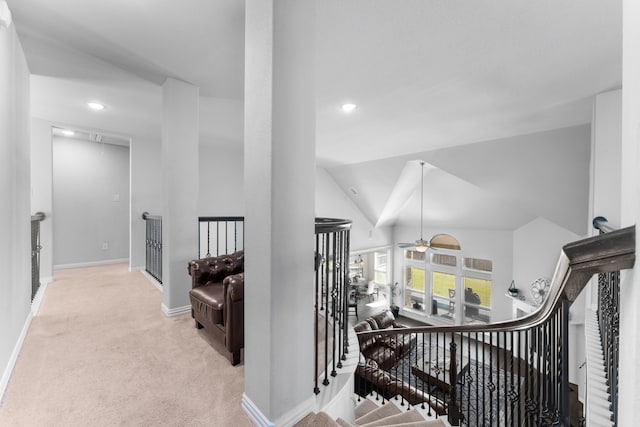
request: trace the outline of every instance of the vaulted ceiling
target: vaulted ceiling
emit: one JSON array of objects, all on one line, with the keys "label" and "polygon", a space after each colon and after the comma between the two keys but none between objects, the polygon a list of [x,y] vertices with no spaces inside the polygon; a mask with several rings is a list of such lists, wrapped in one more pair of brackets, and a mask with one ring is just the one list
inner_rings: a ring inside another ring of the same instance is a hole
[{"label": "vaulted ceiling", "polygon": [[[316,1],[317,158],[373,224],[417,223],[419,211],[419,159],[431,165],[425,176],[425,217],[430,223],[487,228],[514,228],[540,215],[571,230],[579,212],[586,218],[587,174],[592,95],[621,86],[621,2],[608,0],[476,0],[326,0]],[[160,139],[161,83],[170,76],[201,87],[201,143],[214,146],[243,146],[244,2],[236,0],[194,0],[189,2],[66,0],[7,0],[32,72],[32,114],[58,123],[125,136]],[[85,109],[84,102],[92,97],[110,105],[100,116]],[[359,106],[347,116],[338,107],[347,100]]]}]

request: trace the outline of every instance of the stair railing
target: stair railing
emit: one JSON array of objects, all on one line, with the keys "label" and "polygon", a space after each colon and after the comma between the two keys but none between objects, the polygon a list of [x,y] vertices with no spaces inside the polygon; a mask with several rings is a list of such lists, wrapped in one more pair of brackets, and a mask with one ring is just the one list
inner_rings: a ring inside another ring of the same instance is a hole
[{"label": "stair railing", "polygon": [[570,425],[569,400],[569,364],[568,327],[570,306],[594,274],[615,272],[633,267],[635,259],[635,226],[564,245],[560,255],[547,298],[537,311],[523,318],[486,325],[476,324],[383,329],[357,333],[363,359],[356,370],[355,387],[360,396],[371,394],[383,401],[394,396],[409,407],[419,405],[438,416],[446,414],[451,425],[481,426],[486,425],[535,426]]},{"label": "stair railing", "polygon": [[40,286],[40,253],[42,248],[41,241],[40,224],[47,216],[42,212],[37,212],[33,215],[31,215],[31,278],[32,278],[31,300],[33,301]]},{"label": "stair railing", "polygon": [[244,216],[202,216],[198,218],[199,227],[198,238],[198,258],[202,258],[230,254],[244,249]]},{"label": "stair railing", "polygon": [[[597,310],[598,326],[602,348],[604,352],[604,371],[606,378],[607,390],[609,397],[612,424],[617,426],[618,410],[618,378],[619,356],[619,330],[620,308],[620,274],[618,270],[611,272],[602,272],[598,274],[598,299]],[[593,227],[598,229],[601,235],[615,231],[615,227],[608,223],[606,218],[600,216],[593,219]]]},{"label": "stair railing", "polygon": [[319,384],[322,375],[322,385],[327,386],[331,383],[329,377],[337,377],[337,369],[342,368],[348,351],[348,311],[349,299],[348,290],[349,286],[348,271],[351,221],[342,219],[324,218],[315,218],[315,275],[314,308],[315,315],[314,330],[315,353],[314,386],[314,393],[318,395],[321,391]]},{"label": "stair railing", "polygon": [[143,212],[142,217],[145,222],[146,229],[145,236],[145,268],[146,272],[157,280],[162,285],[162,217],[157,215],[151,215],[147,212]]}]

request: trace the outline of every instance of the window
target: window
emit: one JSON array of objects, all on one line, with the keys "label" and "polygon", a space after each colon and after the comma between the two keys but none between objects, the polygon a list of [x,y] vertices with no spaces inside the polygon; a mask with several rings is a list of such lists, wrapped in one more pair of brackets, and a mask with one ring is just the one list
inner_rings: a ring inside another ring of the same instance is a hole
[{"label": "window", "polygon": [[413,250],[404,250],[404,310],[437,318],[456,323],[489,322],[491,317],[492,291],[492,276],[493,266],[491,260],[459,256],[457,252],[445,250],[424,253]]},{"label": "window", "polygon": [[426,253],[425,252],[421,252],[414,250],[405,250],[405,259],[409,260],[420,261],[424,261]]},{"label": "window", "polygon": [[490,322],[492,291],[492,283],[491,279],[492,263],[490,260],[486,260],[473,258],[464,258],[463,264],[464,310],[464,322],[473,322],[477,321],[484,322]]},{"label": "window", "polygon": [[387,251],[381,252],[374,252],[374,281],[379,284],[388,284],[387,277]]},{"label": "window", "polygon": [[404,308],[421,314],[425,313],[425,297],[426,281],[424,264],[425,254],[414,250],[404,250],[406,265],[404,271],[404,282],[405,286],[404,299]]}]

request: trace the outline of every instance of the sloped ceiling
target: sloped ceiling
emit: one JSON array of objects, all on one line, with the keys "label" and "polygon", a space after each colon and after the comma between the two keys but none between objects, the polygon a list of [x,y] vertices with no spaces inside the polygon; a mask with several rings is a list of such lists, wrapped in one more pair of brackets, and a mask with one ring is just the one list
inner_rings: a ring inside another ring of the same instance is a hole
[{"label": "sloped ceiling", "polygon": [[[418,223],[419,201],[407,161],[426,160],[432,167],[426,175],[426,217],[433,224],[451,223],[455,226],[510,229],[540,215],[573,231],[583,226],[578,210],[586,212],[585,185],[585,163],[583,146],[569,158],[555,148],[565,141],[552,132],[591,123],[592,95],[621,87],[622,0],[559,1],[555,0],[322,0],[316,2],[316,82],[316,138],[317,163],[328,171],[373,224]],[[235,0],[195,0],[187,2],[70,0],[7,0],[32,74],[32,115],[61,124],[127,137],[161,138],[161,84],[170,76],[200,87],[200,144],[240,149],[243,145],[244,1]],[[99,115],[86,109],[84,102],[97,97],[109,106]],[[349,100],[359,107],[347,116],[338,107]],[[532,136],[549,131],[550,138]]]},{"label": "sloped ceiling", "polygon": [[420,227],[420,186],[421,172],[419,160],[424,160],[429,166],[424,173],[424,224],[430,226],[455,226],[460,228],[515,229],[538,217],[542,217],[578,234],[586,234],[590,152],[590,125],[584,125],[537,133],[397,157],[383,161],[374,161],[330,168],[329,172],[343,190],[374,224],[383,225],[405,224]]}]

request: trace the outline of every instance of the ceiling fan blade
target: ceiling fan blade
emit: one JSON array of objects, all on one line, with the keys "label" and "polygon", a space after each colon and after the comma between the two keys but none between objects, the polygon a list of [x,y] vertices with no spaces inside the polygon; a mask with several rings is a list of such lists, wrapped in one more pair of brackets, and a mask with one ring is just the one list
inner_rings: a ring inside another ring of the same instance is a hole
[{"label": "ceiling fan blade", "polygon": [[415,243],[398,243],[397,246],[401,248],[415,247]]}]

